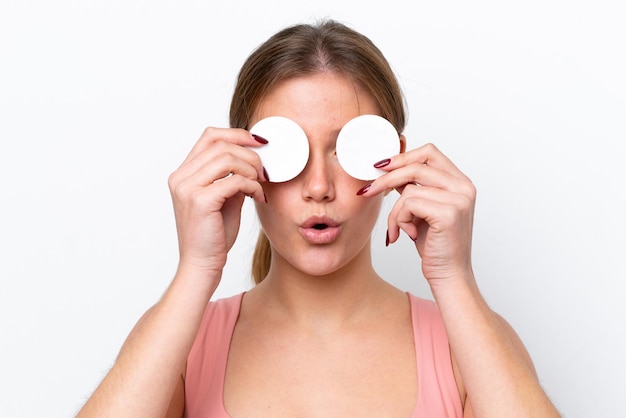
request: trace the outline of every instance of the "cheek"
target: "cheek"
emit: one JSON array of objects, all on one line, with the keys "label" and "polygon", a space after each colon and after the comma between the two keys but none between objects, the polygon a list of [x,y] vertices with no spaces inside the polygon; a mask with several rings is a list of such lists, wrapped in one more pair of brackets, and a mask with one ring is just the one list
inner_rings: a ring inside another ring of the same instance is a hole
[{"label": "cheek", "polygon": [[278,184],[266,183],[262,185],[266,197],[267,203],[262,204],[262,203],[255,202],[256,212],[262,227],[265,229],[270,227],[279,220],[288,216],[287,210],[293,206],[293,201],[290,205],[290,198],[293,199],[293,195],[286,190],[285,189],[284,184]]},{"label": "cheek", "polygon": [[377,218],[381,210],[382,205],[384,197],[383,195],[380,195],[373,198],[372,197],[369,208],[373,213],[373,217]]},{"label": "cheek", "polygon": [[361,222],[368,225],[368,227],[373,227],[377,220],[381,210],[384,197],[382,194],[374,197],[365,197],[357,196],[356,201],[352,205],[351,210],[356,216],[362,220]]},{"label": "cheek", "polygon": [[281,216],[288,207],[293,206],[293,200],[297,195],[293,187],[289,183],[265,183],[261,185],[263,189],[267,203],[262,205],[257,205],[257,211],[260,209],[270,213],[271,216]]}]

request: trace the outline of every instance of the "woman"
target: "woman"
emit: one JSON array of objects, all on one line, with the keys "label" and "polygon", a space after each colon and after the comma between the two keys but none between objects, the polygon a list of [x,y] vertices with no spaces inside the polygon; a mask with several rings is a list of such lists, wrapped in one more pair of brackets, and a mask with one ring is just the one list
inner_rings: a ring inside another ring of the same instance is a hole
[{"label": "woman", "polygon": [[[257,49],[242,67],[231,105],[231,129],[208,128],[169,181],[175,210],[180,252],[178,271],[162,299],[143,316],[125,343],[114,366],[78,416],[187,417],[371,416],[530,417],[559,416],[540,386],[528,353],[511,327],[488,307],[475,285],[470,256],[475,189],[471,181],[431,144],[372,163],[387,173],[370,183],[350,177],[341,167],[334,152],[338,132],[350,120],[365,113],[383,116],[396,127],[403,152],[405,116],[400,88],[385,58],[367,38],[336,22],[328,21],[315,26],[301,25],[282,30]],[[402,230],[413,239],[436,303],[420,299],[396,289],[377,275],[371,264],[370,237],[385,194],[394,189],[401,193],[388,218],[387,244],[397,241]],[[298,123],[308,137],[310,153],[306,167],[295,179],[282,183],[271,183],[254,148],[263,146],[268,141],[247,131],[259,120],[272,116],[284,116]],[[262,228],[252,270],[258,285],[244,294],[209,303],[238,232],[241,208],[245,195],[254,199]]]}]

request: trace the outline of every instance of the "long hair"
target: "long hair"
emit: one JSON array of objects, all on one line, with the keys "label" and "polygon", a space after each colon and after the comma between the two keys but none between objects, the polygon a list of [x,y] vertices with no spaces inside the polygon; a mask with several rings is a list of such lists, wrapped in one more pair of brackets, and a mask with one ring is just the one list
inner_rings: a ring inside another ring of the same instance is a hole
[{"label": "long hair", "polygon": [[[318,73],[329,72],[339,74],[351,80],[373,96],[379,107],[383,116],[391,122],[399,133],[403,132],[406,121],[406,116],[403,96],[399,84],[391,67],[381,52],[370,39],[345,25],[332,20],[326,20],[316,24],[300,24],[283,29],[271,37],[257,48],[248,58],[243,65],[238,76],[230,107],[230,127],[249,129],[250,120],[261,100],[270,89],[283,80]],[[271,260],[270,242],[262,230],[259,235],[252,263],[252,275],[256,284],[260,283],[268,273]]]}]

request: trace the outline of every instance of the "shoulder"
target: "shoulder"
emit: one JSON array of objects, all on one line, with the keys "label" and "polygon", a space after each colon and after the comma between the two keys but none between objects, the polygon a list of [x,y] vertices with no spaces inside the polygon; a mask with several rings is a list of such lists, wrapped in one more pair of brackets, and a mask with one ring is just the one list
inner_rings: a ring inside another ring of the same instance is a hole
[{"label": "shoulder", "polygon": [[439,324],[443,326],[442,318],[437,304],[432,300],[416,296],[407,292],[410,303],[411,315],[415,325]]},{"label": "shoulder", "polygon": [[206,349],[205,345],[209,344],[213,344],[217,337],[218,342],[225,335],[231,334],[238,317],[243,293],[212,301],[210,301],[207,305],[203,314],[190,355],[191,358],[198,354],[203,353]]},{"label": "shoulder", "polygon": [[238,314],[244,294],[245,293],[240,293],[231,296],[210,301],[207,306],[204,315],[233,315]]},{"label": "shoulder", "polygon": [[237,294],[226,298],[210,301],[206,307],[194,342],[188,355],[184,378],[185,406],[187,412],[185,416],[201,416],[198,411],[216,411],[221,414],[223,407],[222,398],[224,378],[232,334],[238,317],[243,294]]},{"label": "shoulder", "polygon": [[198,337],[211,331],[219,331],[224,326],[228,327],[231,323],[234,326],[240,311],[241,304],[244,293],[240,293],[235,295],[215,300],[210,301],[207,305],[203,314],[198,333]]},{"label": "shoulder", "polygon": [[450,353],[448,337],[442,317],[437,304],[431,300],[417,297],[409,293],[410,307],[416,350],[431,353],[433,357],[424,360],[440,362],[442,364],[450,364],[449,359]]},{"label": "shoulder", "polygon": [[201,375],[201,368],[195,366],[202,364],[219,361],[228,351],[230,341],[239,313],[243,293],[225,298],[212,301],[208,303],[203,314],[195,339],[187,358],[186,376]]},{"label": "shoulder", "polygon": [[425,416],[442,416],[442,411],[454,411],[453,416],[461,416],[463,408],[464,390],[458,383],[448,337],[438,305],[433,300],[417,297],[408,293],[410,304],[418,369],[418,375],[421,387],[419,396],[423,400],[418,403],[419,412]]}]

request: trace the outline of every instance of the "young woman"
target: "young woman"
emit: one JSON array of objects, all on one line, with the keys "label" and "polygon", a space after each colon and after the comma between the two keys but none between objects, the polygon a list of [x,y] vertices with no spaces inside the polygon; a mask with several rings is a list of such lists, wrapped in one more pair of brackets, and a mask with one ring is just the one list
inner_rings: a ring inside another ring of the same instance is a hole
[{"label": "young woman", "polygon": [[[346,122],[366,113],[382,116],[394,125],[403,152],[405,115],[400,87],[383,55],[366,37],[334,21],[314,25],[300,25],[282,30],[258,48],[247,60],[240,73],[231,106],[231,129],[207,128],[182,165],[170,177],[181,255],[176,275],[161,300],[142,317],[124,345],[114,366],[78,415],[82,417],[433,417],[542,417],[559,416],[539,383],[528,353],[512,328],[488,307],[476,286],[470,257],[475,190],[470,180],[432,144],[372,162],[387,173],[372,182],[358,180],[345,173],[335,154],[336,137]],[[415,265],[429,282],[435,303],[397,290],[377,274],[371,264],[370,237],[385,194],[395,189],[400,195],[388,218],[387,244],[395,242],[403,231],[416,242]],[[257,122],[272,115],[293,119],[307,134],[310,155],[304,170],[294,180],[271,183],[255,149],[268,141],[248,131]],[[254,199],[262,228],[252,267],[257,285],[245,294],[210,302],[239,229],[242,202],[247,195]]]}]

